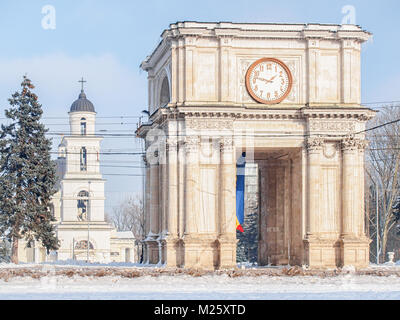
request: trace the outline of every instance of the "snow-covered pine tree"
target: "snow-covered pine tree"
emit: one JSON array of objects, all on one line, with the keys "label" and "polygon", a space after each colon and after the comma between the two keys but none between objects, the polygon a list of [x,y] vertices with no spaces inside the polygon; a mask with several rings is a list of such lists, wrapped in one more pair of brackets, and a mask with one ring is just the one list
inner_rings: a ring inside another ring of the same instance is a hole
[{"label": "snow-covered pine tree", "polygon": [[21,91],[15,92],[9,100],[10,108],[4,112],[9,121],[7,125],[1,125],[0,136],[0,235],[7,237],[12,244],[12,255],[11,261],[18,264],[18,239],[27,239],[28,247],[33,240],[40,241],[47,250],[54,250],[58,248],[58,241],[55,234],[55,227],[51,222],[55,220],[50,211],[50,204],[51,196],[56,192],[55,185],[57,180],[55,163],[51,159],[50,155],[51,147],[51,141],[44,136],[47,130],[40,120],[43,112],[37,96],[31,91],[34,87],[29,79],[24,75]]}]

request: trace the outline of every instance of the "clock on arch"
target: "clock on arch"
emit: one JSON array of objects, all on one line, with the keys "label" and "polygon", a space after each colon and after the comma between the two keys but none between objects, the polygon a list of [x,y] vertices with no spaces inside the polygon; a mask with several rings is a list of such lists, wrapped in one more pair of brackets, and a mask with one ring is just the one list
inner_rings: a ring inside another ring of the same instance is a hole
[{"label": "clock on arch", "polygon": [[290,93],[292,86],[292,76],[288,67],[281,61],[275,58],[261,58],[250,65],[246,74],[246,87],[248,92],[253,99],[260,103],[267,104],[277,104],[284,100]]}]

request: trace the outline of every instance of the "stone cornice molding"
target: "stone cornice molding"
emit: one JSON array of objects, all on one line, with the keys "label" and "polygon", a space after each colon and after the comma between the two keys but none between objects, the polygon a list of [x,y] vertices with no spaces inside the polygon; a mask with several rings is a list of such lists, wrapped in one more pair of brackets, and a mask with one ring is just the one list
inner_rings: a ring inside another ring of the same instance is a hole
[{"label": "stone cornice molding", "polygon": [[154,65],[166,51],[171,50],[172,46],[180,46],[175,42],[183,42],[183,45],[187,45],[183,40],[188,37],[197,39],[192,43],[187,44],[193,46],[198,38],[215,38],[226,37],[244,39],[291,39],[295,40],[322,39],[337,41],[344,39],[351,39],[361,43],[366,41],[371,37],[371,33],[364,30],[359,26],[349,25],[321,24],[290,24],[268,23],[243,23],[221,22],[198,22],[184,21],[171,24],[161,35],[162,39],[154,51],[141,63],[140,67],[144,70],[148,70],[154,67]]},{"label": "stone cornice molding", "polygon": [[309,119],[354,119],[365,122],[371,119],[375,116],[376,112],[370,109],[364,108],[356,108],[352,109],[346,108],[303,108],[302,111],[303,117]]},{"label": "stone cornice molding", "polygon": [[[322,130],[326,127],[332,127],[338,126],[349,131],[353,131],[353,126],[352,121],[366,122],[375,116],[376,111],[366,108],[361,107],[357,108],[328,107],[324,108],[313,108],[305,107],[296,109],[292,108],[263,108],[255,109],[239,107],[189,107],[166,108],[158,109],[152,117],[152,122],[144,124],[138,128],[136,132],[138,136],[144,137],[149,130],[163,124],[168,120],[187,121],[187,127],[195,130],[208,129],[232,129],[234,120],[304,120],[309,121],[311,130]],[[316,124],[315,120],[319,120],[323,121],[328,120],[340,121],[342,123],[329,124],[320,122],[320,126]],[[317,126],[322,128],[317,129]]]},{"label": "stone cornice molding", "polygon": [[367,121],[375,117],[376,111],[362,107],[354,108],[334,107],[314,108],[304,107],[295,109],[293,108],[272,108],[260,105],[258,109],[239,107],[231,107],[209,106],[166,108],[158,110],[154,116],[153,123],[161,123],[168,119],[172,119],[207,118],[211,119],[216,118],[228,118],[233,120],[238,119],[350,119],[355,119],[361,121]]}]

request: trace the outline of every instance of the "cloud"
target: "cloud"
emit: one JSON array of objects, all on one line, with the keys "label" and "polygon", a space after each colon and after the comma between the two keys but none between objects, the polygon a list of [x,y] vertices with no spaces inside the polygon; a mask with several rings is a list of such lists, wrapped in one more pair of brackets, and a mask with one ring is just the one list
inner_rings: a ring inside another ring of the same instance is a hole
[{"label": "cloud", "polygon": [[35,90],[43,107],[45,114],[53,116],[58,115],[65,116],[72,102],[77,98],[80,91],[80,85],[77,81],[83,76],[86,80],[85,89],[88,99],[93,102],[99,115],[139,114],[146,102],[146,81],[145,74],[139,74],[139,70],[133,70],[123,65],[111,54],[105,54],[96,56],[88,55],[73,57],[60,53],[22,59],[0,59],[0,110],[2,111],[8,104],[7,100],[14,91],[18,90],[22,77],[26,73],[36,86]]}]

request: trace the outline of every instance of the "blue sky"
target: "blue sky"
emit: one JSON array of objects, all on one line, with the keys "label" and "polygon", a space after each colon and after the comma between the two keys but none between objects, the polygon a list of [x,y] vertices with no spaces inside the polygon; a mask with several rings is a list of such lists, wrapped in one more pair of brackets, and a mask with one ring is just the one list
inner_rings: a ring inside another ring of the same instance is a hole
[{"label": "blue sky", "polygon": [[[210,21],[310,23],[342,23],[342,6],[353,5],[356,10],[356,24],[373,33],[373,40],[364,45],[362,56],[362,102],[371,102],[400,100],[400,44],[397,31],[400,2],[395,0],[367,1],[321,1],[307,0],[299,1],[281,0],[277,1],[261,0],[220,1],[210,0],[195,1],[161,0],[134,1],[74,0],[67,1],[55,0],[1,0],[0,8],[0,113],[7,107],[7,99],[19,86],[22,76],[26,71],[34,83],[45,113],[44,117],[66,117],[68,109],[79,93],[78,79],[82,76],[87,79],[86,90],[87,96],[94,104],[99,117],[118,116],[138,116],[146,106],[146,73],[139,70],[140,63],[157,45],[161,33],[170,23],[187,20]],[[106,204],[108,211],[128,194],[141,191],[140,178],[115,176],[109,176],[107,185]],[[108,118],[99,120],[99,129],[116,130],[135,130],[136,118],[126,118],[119,120]],[[139,149],[139,144],[132,138],[106,138],[103,144],[104,149],[132,151]],[[43,30],[41,23],[44,16],[41,12],[44,5],[53,5],[56,11],[56,30]],[[131,156],[103,157],[109,165],[125,166],[139,158]],[[67,118],[61,119],[44,119],[51,131],[67,131]],[[103,167],[103,172],[141,174],[140,169]],[[58,140],[54,138],[54,144],[58,145]],[[117,131],[125,134],[130,131]],[[125,124],[113,124],[121,121]]]}]

